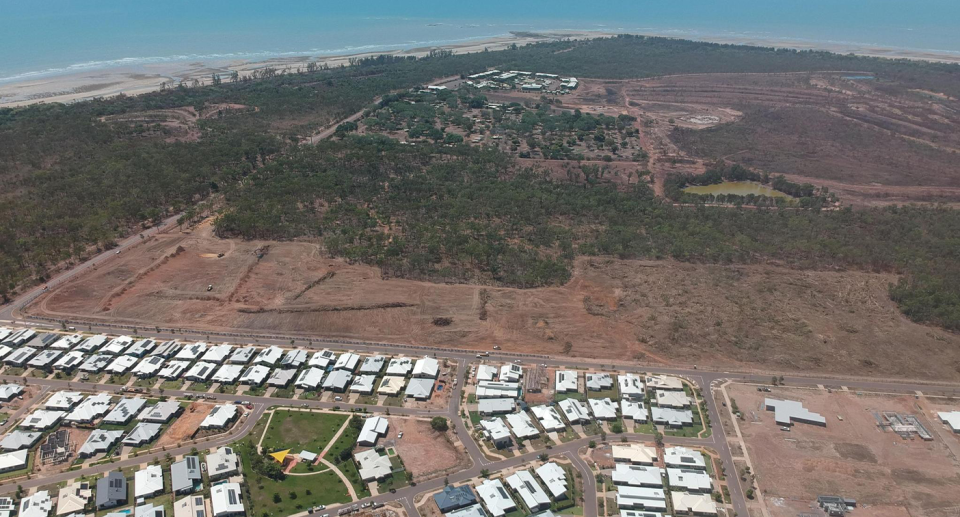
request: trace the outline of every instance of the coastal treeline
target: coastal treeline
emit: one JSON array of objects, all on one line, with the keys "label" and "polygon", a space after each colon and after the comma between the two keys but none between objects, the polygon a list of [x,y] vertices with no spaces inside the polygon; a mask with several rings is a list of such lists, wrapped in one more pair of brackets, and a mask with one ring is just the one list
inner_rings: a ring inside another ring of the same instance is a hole
[{"label": "coastal treeline", "polygon": [[[641,184],[624,191],[593,182],[552,181],[534,171],[521,169],[509,155],[453,143],[403,146],[382,137],[355,137],[346,126],[337,140],[312,147],[301,145],[312,131],[372,105],[376,98],[448,77],[496,68],[533,70],[584,77],[643,77],[673,73],[832,70],[871,71],[894,88],[923,88],[960,97],[960,66],[896,61],[638,37],[620,37],[588,42],[552,42],[503,51],[460,55],[436,54],[422,59],[387,57],[355,60],[353,67],[263,73],[255,80],[217,79],[202,87],[174,86],[152,94],[62,105],[44,105],[0,110],[0,301],[14,295],[22,285],[46,281],[52,266],[78,260],[170,215],[196,213],[198,204],[219,212],[216,229],[223,235],[244,238],[317,238],[331,254],[382,267],[385,275],[526,287],[564,283],[575,256],[607,254],[627,258],[661,258],[714,263],[751,263],[774,261],[800,268],[891,270],[905,275],[890,293],[910,317],[960,330],[960,217],[953,210],[915,207],[831,211],[741,210],[671,207]],[[145,131],[136,124],[112,122],[110,116],[187,107],[198,113],[194,139],[170,139],[162,124]],[[620,120],[531,113],[522,124],[553,124],[595,134]],[[245,107],[237,114],[223,115],[218,105]]]}]

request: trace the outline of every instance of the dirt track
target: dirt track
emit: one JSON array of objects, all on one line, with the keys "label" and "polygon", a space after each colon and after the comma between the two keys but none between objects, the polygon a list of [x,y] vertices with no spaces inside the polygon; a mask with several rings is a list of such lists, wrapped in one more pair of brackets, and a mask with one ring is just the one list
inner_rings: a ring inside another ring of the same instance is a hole
[{"label": "dirt track", "polygon": [[[204,226],[189,234],[171,233],[129,251],[106,268],[83,275],[41,298],[31,311],[61,317],[101,318],[108,321],[176,326],[188,321],[191,328],[230,329],[351,337],[485,350],[498,343],[504,350],[668,364],[709,364],[719,367],[762,367],[788,371],[811,371],[951,379],[960,378],[960,336],[909,322],[890,300],[886,290],[894,276],[853,272],[804,272],[769,266],[704,266],[663,261],[577,260],[572,281],[561,287],[524,290],[382,279],[377,269],[321,257],[315,244],[304,242],[272,243],[269,252],[258,262],[253,252],[261,243],[219,240]],[[186,250],[129,286],[105,311],[98,309],[105,297],[179,246]],[[405,304],[389,308],[314,312],[242,312],[247,310],[313,306],[346,308],[373,304]],[[302,289],[331,272],[337,273],[292,300]],[[488,295],[485,320],[480,318],[484,289]],[[435,326],[438,316],[452,319],[450,326]],[[201,254],[224,252],[224,258],[201,258]]]}]

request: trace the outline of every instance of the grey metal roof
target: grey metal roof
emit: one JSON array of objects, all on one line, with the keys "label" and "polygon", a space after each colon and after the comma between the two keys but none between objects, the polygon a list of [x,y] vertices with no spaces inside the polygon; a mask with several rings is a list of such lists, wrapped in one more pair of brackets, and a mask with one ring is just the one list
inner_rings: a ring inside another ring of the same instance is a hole
[{"label": "grey metal roof", "polygon": [[199,458],[196,456],[186,456],[181,460],[171,465],[171,473],[172,489],[176,492],[194,488],[197,481],[202,479]]},{"label": "grey metal roof", "polygon": [[124,476],[119,472],[114,471],[109,473],[106,477],[102,478],[97,481],[96,499],[97,508],[114,506],[127,503],[127,482]]}]

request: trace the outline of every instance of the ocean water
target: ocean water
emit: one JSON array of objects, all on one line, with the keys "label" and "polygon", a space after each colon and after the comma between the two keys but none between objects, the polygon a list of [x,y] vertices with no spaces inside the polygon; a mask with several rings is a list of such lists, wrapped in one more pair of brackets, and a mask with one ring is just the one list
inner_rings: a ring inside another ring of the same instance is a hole
[{"label": "ocean water", "polygon": [[728,37],[829,43],[960,53],[960,0],[610,0],[599,2],[488,0],[484,2],[381,0],[342,1],[166,0],[159,2],[120,0],[0,0],[0,82],[11,82],[62,73],[111,67],[176,61],[253,60],[280,56],[327,55],[464,42],[521,31],[560,29],[665,34],[688,38]]}]

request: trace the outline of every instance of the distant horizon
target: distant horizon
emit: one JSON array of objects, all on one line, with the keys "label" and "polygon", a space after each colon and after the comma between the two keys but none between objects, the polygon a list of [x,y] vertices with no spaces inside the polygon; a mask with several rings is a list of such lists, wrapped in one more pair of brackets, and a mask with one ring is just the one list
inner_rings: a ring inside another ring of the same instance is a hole
[{"label": "distant horizon", "polygon": [[174,62],[253,61],[282,57],[325,56],[358,52],[371,52],[456,44],[508,35],[512,32],[562,30],[646,34],[708,41],[722,39],[791,44],[858,47],[960,55],[960,34],[951,23],[960,18],[960,3],[935,0],[911,3],[907,8],[895,0],[850,0],[837,7],[827,0],[764,2],[757,0],[732,0],[721,7],[708,0],[692,0],[679,6],[615,0],[598,9],[580,5],[563,6],[563,17],[556,16],[557,6],[536,0],[520,5],[497,0],[486,3],[482,12],[471,6],[454,6],[431,1],[407,5],[377,0],[356,5],[330,5],[299,1],[267,6],[248,0],[233,2],[214,0],[197,5],[180,0],[159,4],[131,5],[114,0],[78,5],[67,0],[51,0],[41,6],[12,2],[4,6],[8,29],[0,37],[0,84],[83,71]]}]

